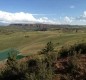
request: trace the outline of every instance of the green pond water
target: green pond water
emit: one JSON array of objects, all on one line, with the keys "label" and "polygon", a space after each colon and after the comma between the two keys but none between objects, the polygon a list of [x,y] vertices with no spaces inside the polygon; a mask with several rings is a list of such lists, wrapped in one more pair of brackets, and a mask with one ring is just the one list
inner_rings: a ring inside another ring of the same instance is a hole
[{"label": "green pond water", "polygon": [[24,57],[23,55],[20,55],[18,50],[11,48],[9,49],[5,49],[7,50],[0,51],[0,61],[7,59],[9,56],[10,55],[15,54],[16,55],[16,59],[20,59]]}]

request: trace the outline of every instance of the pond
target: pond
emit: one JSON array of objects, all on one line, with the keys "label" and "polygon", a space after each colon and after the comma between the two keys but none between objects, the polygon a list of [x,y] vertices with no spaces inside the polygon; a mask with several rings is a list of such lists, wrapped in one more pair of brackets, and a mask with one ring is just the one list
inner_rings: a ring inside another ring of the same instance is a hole
[{"label": "pond", "polygon": [[15,54],[17,56],[16,59],[20,59],[24,57],[25,56],[18,54],[21,53],[17,50],[12,48],[7,49],[2,51],[0,51],[0,61],[7,59],[9,56],[10,55]]}]

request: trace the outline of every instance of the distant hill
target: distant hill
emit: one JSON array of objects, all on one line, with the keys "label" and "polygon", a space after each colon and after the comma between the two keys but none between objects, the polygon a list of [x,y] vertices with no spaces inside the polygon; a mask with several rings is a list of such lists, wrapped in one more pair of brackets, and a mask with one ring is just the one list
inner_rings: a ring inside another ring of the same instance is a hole
[{"label": "distant hill", "polygon": [[84,28],[86,26],[84,25],[61,25],[47,24],[41,24],[37,23],[39,24],[35,23],[37,24],[11,24],[7,26],[12,28],[13,27],[25,30],[37,30],[41,31],[44,30],[42,31],[49,29],[56,29],[69,28]]},{"label": "distant hill", "polygon": [[54,24],[56,25],[52,24],[10,24],[9,26],[22,27],[34,28],[35,27],[40,27],[53,28],[63,28],[76,27],[85,27],[85,25],[67,25],[61,24],[63,25],[58,25]]}]

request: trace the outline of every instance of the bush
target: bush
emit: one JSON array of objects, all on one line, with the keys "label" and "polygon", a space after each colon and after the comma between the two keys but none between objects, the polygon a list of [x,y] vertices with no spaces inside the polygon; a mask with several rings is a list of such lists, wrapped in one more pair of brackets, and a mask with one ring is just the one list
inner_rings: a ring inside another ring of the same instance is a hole
[{"label": "bush", "polygon": [[76,51],[78,54],[80,50],[81,52],[81,54],[86,54],[86,43],[78,43],[80,44],[76,44],[70,48],[70,49],[73,51],[71,52]]},{"label": "bush", "polygon": [[53,52],[54,50],[54,46],[52,42],[50,42],[52,41],[48,42],[44,49],[41,49],[43,50],[39,52],[42,54],[48,54],[49,52]]},{"label": "bush", "polygon": [[[0,80],[53,80],[53,78],[55,74],[55,70],[56,70],[60,72],[57,72],[57,76],[59,73],[60,77],[59,75],[60,80],[85,80],[86,78],[86,64],[84,64],[81,60],[80,62],[80,58],[82,54],[86,54],[85,51],[86,53],[86,44],[77,44],[72,46],[68,48],[64,47],[66,48],[62,47],[61,50],[57,53],[59,53],[58,55],[54,50],[53,44],[52,42],[48,42],[44,49],[42,49],[41,53],[42,53],[44,58],[40,58],[39,60],[39,58],[35,59],[33,58],[28,60],[28,61],[21,63],[19,63],[16,59],[16,55],[12,54],[11,56],[10,54],[6,63],[6,67],[1,71],[0,76]],[[60,53],[60,57],[60,61],[61,59],[64,60],[67,56],[68,58],[68,60],[63,62],[67,63],[66,64],[62,64],[62,62],[58,61],[57,61],[58,59],[59,61],[58,56]],[[58,64],[59,62],[61,66],[64,66],[61,68],[64,68],[61,73],[58,69],[57,70]],[[62,73],[63,71],[64,73],[64,74]],[[55,63],[57,64],[54,64]],[[53,66],[54,65],[56,66]]]},{"label": "bush", "polygon": [[86,44],[84,43],[78,43],[80,44],[76,44],[68,48],[64,46],[64,47],[61,48],[59,52],[58,52],[61,58],[66,58],[64,57],[73,56],[75,53],[80,54],[78,53],[82,54],[86,54]]},{"label": "bush", "polygon": [[6,66],[1,72],[0,80],[24,80],[25,79],[25,75],[27,72],[26,64],[19,64],[17,60],[16,61],[16,56],[12,54],[12,55],[8,57],[8,59],[6,63]]},{"label": "bush", "polygon": [[37,61],[34,59],[32,59],[28,61],[27,60],[28,68],[29,73],[37,73],[38,69]]}]

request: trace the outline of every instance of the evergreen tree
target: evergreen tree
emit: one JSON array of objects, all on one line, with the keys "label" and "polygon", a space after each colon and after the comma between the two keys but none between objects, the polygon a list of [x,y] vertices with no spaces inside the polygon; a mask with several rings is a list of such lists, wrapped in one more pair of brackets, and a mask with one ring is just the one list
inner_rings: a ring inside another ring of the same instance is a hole
[{"label": "evergreen tree", "polygon": [[41,54],[47,54],[47,53],[55,51],[54,50],[54,46],[52,42],[50,42],[52,41],[48,42],[44,49],[42,49]]}]

